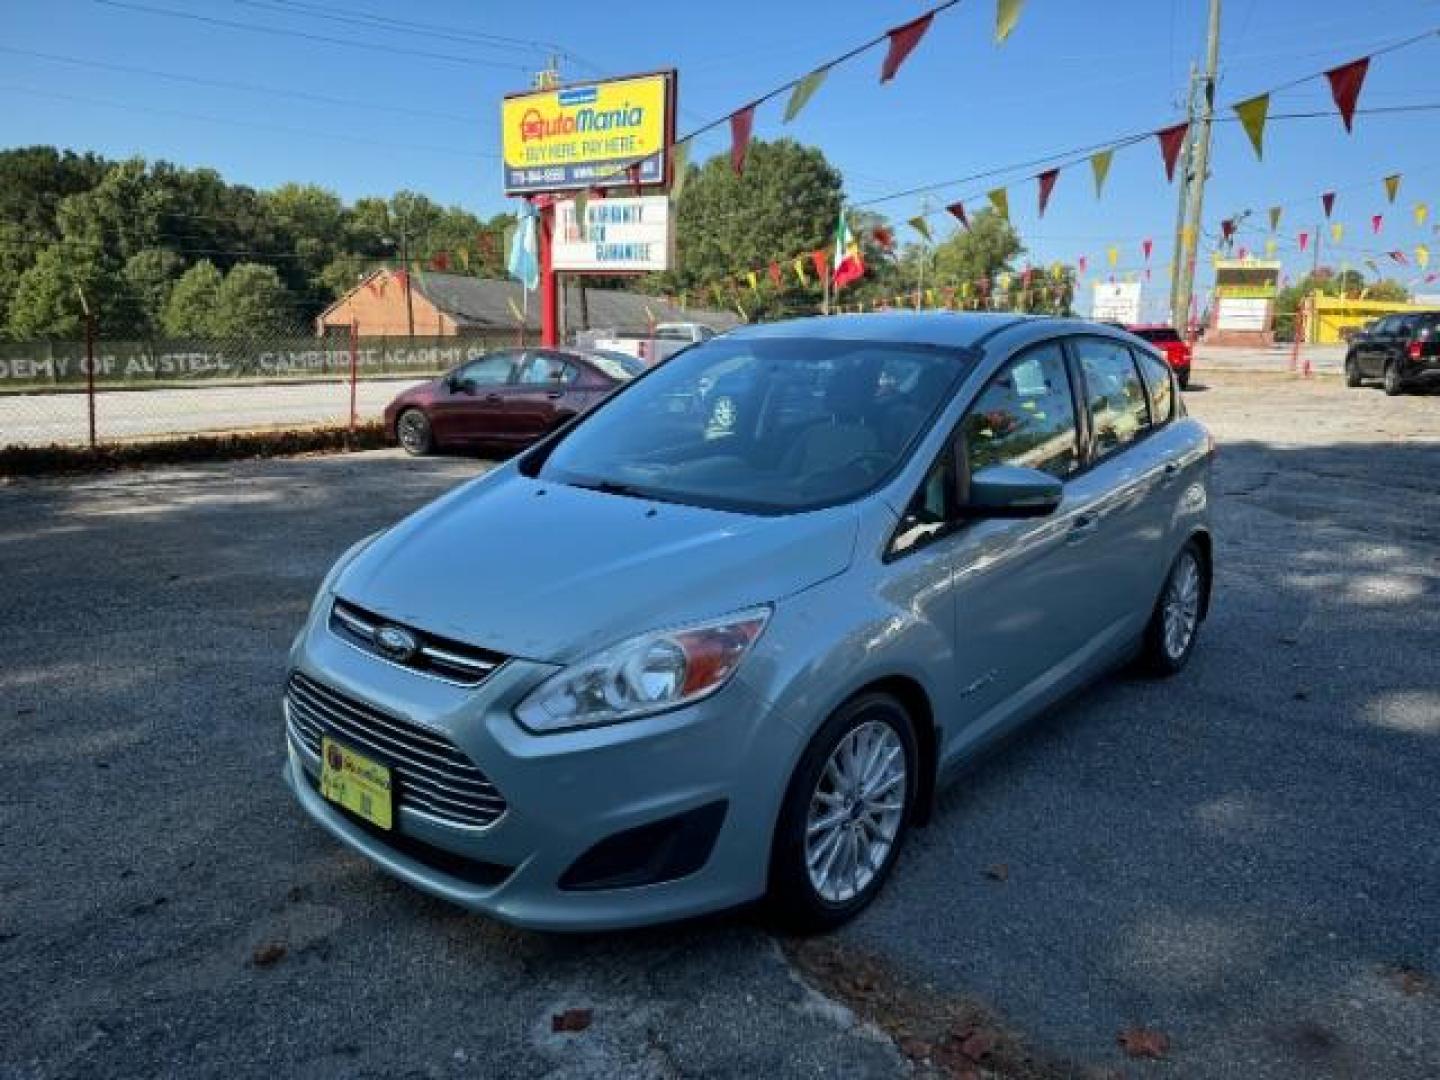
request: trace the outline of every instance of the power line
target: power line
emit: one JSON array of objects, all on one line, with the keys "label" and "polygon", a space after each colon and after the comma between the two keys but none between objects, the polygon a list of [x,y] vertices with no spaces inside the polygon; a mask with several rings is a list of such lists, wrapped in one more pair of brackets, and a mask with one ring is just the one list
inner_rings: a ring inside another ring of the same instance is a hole
[{"label": "power line", "polygon": [[381,29],[419,36],[522,52],[566,52],[555,42],[517,38],[420,22],[408,22],[383,16],[341,9],[299,0],[233,0],[239,5],[376,29]]},{"label": "power line", "polygon": [[127,0],[92,0],[96,3],[114,8],[193,21],[243,31],[309,40],[322,43],[385,53],[389,55],[401,54],[454,63],[472,68],[479,66],[530,73],[530,68],[524,65],[479,60],[475,58],[403,47],[388,43],[384,44],[359,41],[322,35],[296,29],[275,27],[156,7]]}]

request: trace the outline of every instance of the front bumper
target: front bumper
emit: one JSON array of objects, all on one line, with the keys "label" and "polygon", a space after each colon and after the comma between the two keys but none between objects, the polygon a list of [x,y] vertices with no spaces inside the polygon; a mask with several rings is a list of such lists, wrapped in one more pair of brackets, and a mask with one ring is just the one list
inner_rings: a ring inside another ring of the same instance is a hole
[{"label": "front bumper", "polygon": [[[513,719],[513,707],[555,668],[511,659],[476,688],[459,687],[373,658],[337,638],[315,618],[292,650],[292,668],[371,707],[443,733],[476,765],[507,800],[504,814],[486,826],[461,826],[407,810],[401,793],[394,834],[379,833],[331,804],[316,789],[319,759],[287,729],[286,782],[306,812],[333,835],[392,874],[421,890],[511,923],[542,930],[589,930],[618,928],[681,918],[746,903],[765,890],[771,834],[800,735],[794,725],[768,722],[763,699],[738,679],[714,696],[686,709],[602,728],[540,736],[530,735]],[[692,874],[655,884],[577,891],[560,888],[561,877],[594,845],[627,830],[719,803],[726,811],[708,858]]]}]

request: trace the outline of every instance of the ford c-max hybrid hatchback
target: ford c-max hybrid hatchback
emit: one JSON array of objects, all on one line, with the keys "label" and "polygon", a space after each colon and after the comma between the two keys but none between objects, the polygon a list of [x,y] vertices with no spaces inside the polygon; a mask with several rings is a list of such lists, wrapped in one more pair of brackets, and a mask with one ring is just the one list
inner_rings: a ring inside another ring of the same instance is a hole
[{"label": "ford c-max hybrid hatchback", "polygon": [[989,745],[1077,688],[1137,656],[1156,673],[1177,673],[1188,661],[1211,594],[1210,435],[1186,411],[1165,360],[1137,339],[1088,322],[996,315],[930,313],[815,318],[744,328],[686,350],[526,452],[346,551],[326,577],[292,650],[283,706],[288,745],[285,777],[305,811],[339,839],[413,886],[512,923],[541,928],[613,928],[687,916],[767,897],[789,925],[814,929],[840,924],[872,899],[893,867],[909,828],[926,820],[936,789]]}]

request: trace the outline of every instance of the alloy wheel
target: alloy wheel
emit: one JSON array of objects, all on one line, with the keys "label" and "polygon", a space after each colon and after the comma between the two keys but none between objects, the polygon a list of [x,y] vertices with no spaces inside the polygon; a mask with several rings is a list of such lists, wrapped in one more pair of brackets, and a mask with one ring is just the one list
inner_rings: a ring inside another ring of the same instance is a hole
[{"label": "alloy wheel", "polygon": [[822,899],[833,904],[848,903],[868,887],[884,867],[899,834],[906,804],[908,779],[905,749],[897,732],[887,723],[873,720],[855,727],[840,740],[828,759],[811,796],[805,828],[804,847],[809,884]]},{"label": "alloy wheel", "polygon": [[411,454],[421,454],[427,449],[428,435],[424,415],[415,409],[402,414],[398,424],[398,439],[404,449]]},{"label": "alloy wheel", "polygon": [[1182,657],[1192,641],[1198,621],[1201,596],[1201,576],[1198,562],[1192,551],[1182,553],[1167,583],[1163,603],[1163,640],[1166,653],[1173,661]]}]

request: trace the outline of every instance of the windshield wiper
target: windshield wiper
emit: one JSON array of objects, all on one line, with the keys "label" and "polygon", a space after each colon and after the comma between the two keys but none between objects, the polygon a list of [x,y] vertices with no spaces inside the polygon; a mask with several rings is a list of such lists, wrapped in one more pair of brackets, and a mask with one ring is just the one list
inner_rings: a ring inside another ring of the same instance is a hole
[{"label": "windshield wiper", "polygon": [[608,480],[574,480],[569,482],[571,486],[613,495],[657,502],[674,502],[675,500],[659,496],[651,492],[625,483]]}]

